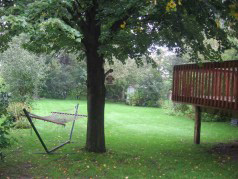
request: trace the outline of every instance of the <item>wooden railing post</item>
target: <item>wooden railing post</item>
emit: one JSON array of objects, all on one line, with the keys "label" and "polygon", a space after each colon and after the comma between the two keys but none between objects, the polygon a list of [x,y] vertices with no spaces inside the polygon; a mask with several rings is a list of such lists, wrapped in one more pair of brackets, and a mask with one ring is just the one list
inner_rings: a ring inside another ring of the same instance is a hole
[{"label": "wooden railing post", "polygon": [[194,143],[196,144],[200,144],[200,140],[201,124],[201,107],[197,106],[195,106],[195,121],[194,136]]}]

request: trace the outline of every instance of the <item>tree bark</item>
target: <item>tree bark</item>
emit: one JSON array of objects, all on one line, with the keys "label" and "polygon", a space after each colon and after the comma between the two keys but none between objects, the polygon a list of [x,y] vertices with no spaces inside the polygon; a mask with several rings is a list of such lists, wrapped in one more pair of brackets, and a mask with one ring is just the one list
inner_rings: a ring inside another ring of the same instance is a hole
[{"label": "tree bark", "polygon": [[86,51],[87,63],[87,102],[88,118],[87,131],[86,146],[86,150],[90,152],[101,153],[106,152],[105,144],[104,123],[105,94],[105,89],[104,80],[105,82],[104,61],[103,56],[98,52],[100,45],[99,39],[101,31],[100,27],[100,23],[96,20],[97,6],[95,5],[91,10],[87,12],[87,16],[86,25],[84,28],[84,36],[83,43],[85,47]]},{"label": "tree bark", "polygon": [[[87,52],[87,100],[88,118],[87,131],[86,150],[92,152],[97,152],[101,153],[106,151],[105,146],[104,123],[104,117],[105,97],[104,74],[103,63],[103,59],[96,53],[98,52]],[[93,49],[89,50],[92,51]]]}]

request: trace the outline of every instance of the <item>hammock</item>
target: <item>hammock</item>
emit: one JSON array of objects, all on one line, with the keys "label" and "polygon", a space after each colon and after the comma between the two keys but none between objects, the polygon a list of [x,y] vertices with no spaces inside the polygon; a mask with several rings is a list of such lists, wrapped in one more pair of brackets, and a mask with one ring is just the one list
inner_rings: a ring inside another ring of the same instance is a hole
[{"label": "hammock", "polygon": [[65,126],[67,122],[70,122],[76,120],[80,118],[87,117],[87,115],[72,114],[68,113],[56,112],[51,112],[51,115],[49,116],[40,116],[30,113],[28,113],[30,117],[35,119],[42,120],[47,122],[51,122],[56,124]]},{"label": "hammock", "polygon": [[[78,112],[78,103],[75,108],[75,114],[64,113],[60,112],[52,112],[50,116],[46,116],[42,117],[34,114],[29,113],[26,109],[23,109],[24,113],[31,125],[38,138],[41,143],[47,154],[51,154],[52,153],[58,149],[71,142],[73,132],[75,123],[75,120],[80,118],[87,117],[86,115],[79,115]],[[32,118],[45,121],[47,122],[51,122],[56,124],[65,126],[66,123],[72,121],[74,121],[73,122],[69,136],[69,140],[68,140],[60,145],[50,150],[48,150],[48,149],[40,135],[33,122],[32,123]]]}]

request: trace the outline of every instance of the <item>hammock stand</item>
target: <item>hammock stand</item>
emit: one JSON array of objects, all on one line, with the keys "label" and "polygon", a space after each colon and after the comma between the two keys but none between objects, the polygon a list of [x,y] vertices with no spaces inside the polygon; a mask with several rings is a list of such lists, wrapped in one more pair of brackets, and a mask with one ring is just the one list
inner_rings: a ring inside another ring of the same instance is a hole
[{"label": "hammock stand", "polygon": [[[47,154],[51,154],[55,151],[67,144],[71,143],[72,136],[74,128],[75,122],[75,120],[80,118],[87,117],[86,115],[79,115],[78,112],[78,103],[75,108],[75,114],[64,113],[58,112],[52,112],[50,116],[41,117],[30,113],[25,109],[23,109],[24,113],[32,127],[45,151]],[[69,140],[50,150],[47,147],[40,135],[33,122],[32,123],[32,118],[45,121],[47,122],[51,122],[56,124],[65,126],[67,122],[73,121],[69,136]]]}]

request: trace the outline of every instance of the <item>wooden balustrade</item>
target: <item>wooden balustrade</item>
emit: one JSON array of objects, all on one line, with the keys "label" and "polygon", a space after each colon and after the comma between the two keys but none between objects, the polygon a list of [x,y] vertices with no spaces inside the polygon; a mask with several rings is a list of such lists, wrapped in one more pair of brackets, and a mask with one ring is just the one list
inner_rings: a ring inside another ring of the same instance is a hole
[{"label": "wooden balustrade", "polygon": [[198,106],[218,108],[233,110],[238,110],[238,64],[238,60],[234,61],[213,62],[198,64],[194,64],[178,65],[174,66],[172,96],[172,100],[176,102],[192,104]]}]

